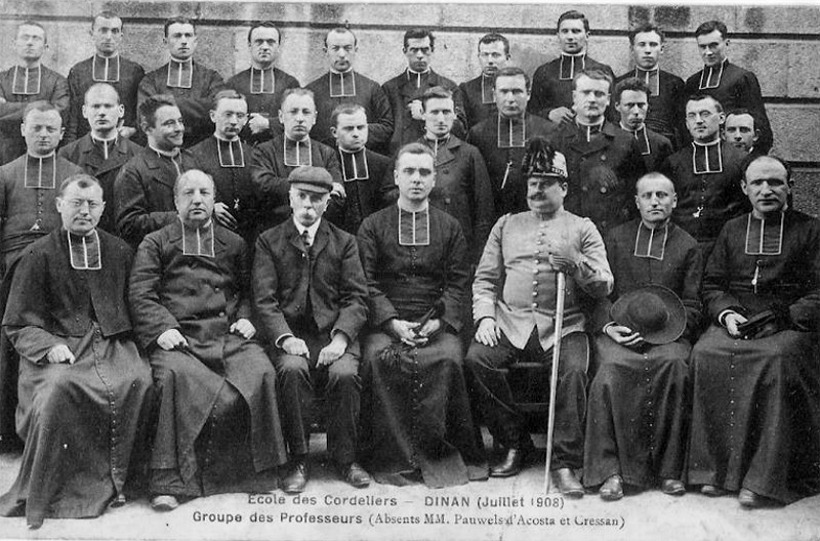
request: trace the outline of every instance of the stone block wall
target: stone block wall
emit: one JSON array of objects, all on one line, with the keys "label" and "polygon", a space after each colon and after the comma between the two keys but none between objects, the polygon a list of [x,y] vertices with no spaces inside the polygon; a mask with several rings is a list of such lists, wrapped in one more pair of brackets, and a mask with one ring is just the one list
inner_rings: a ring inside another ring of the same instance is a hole
[{"label": "stone block wall", "polygon": [[283,36],[279,66],[306,84],[326,70],[321,49],[325,31],[348,22],[359,38],[358,70],[378,81],[386,81],[406,66],[401,50],[403,31],[416,26],[432,27],[437,34],[433,68],[458,82],[477,76],[479,69],[475,43],[487,31],[500,31],[511,40],[513,61],[529,72],[558,54],[554,25],[559,15],[569,9],[581,9],[591,22],[590,56],[610,64],[618,75],[631,68],[626,29],[639,22],[651,20],[668,31],[662,66],[684,78],[700,69],[701,63],[692,34],[699,23],[712,19],[724,20],[731,34],[730,57],[733,62],[757,73],[776,139],[773,152],[793,162],[797,173],[796,206],[815,215],[820,213],[820,39],[820,7],[808,4],[787,6],[629,5],[531,3],[527,4],[401,3],[236,2],[226,1],[178,2],[147,0],[116,1],[0,0],[0,68],[4,69],[14,62],[13,42],[15,25],[28,18],[42,21],[49,33],[49,46],[44,63],[66,75],[72,65],[94,53],[88,32],[93,13],[110,8],[125,19],[124,54],[140,63],[149,71],[167,62],[167,53],[162,44],[162,21],[171,15],[186,15],[198,21],[198,60],[228,77],[248,67],[247,29],[251,21],[269,19],[281,26]]}]

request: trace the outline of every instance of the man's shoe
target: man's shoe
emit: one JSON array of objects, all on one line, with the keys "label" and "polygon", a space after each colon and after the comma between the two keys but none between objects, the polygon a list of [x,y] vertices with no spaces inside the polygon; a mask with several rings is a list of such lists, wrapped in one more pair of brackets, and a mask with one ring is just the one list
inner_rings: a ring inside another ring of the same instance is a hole
[{"label": "man's shoe", "polygon": [[171,511],[177,508],[179,505],[177,498],[171,495],[158,495],[153,497],[151,501],[151,507],[156,511],[164,512]]},{"label": "man's shoe", "polygon": [[286,493],[291,494],[295,494],[303,492],[308,481],[309,477],[307,466],[305,462],[301,460],[294,462],[290,472],[283,481],[282,486],[282,490]]},{"label": "man's shoe", "polygon": [[371,478],[367,472],[359,465],[355,462],[345,465],[339,465],[339,474],[347,483],[356,488],[363,488],[368,487],[371,482]]},{"label": "man's shoe", "polygon": [[609,477],[600,488],[599,493],[601,498],[606,501],[616,501],[623,498],[623,482],[620,475],[615,474]]},{"label": "man's shoe", "polygon": [[661,491],[665,494],[675,496],[679,496],[684,495],[686,491],[685,486],[680,480],[674,479],[664,479],[661,484]]},{"label": "man's shoe", "polygon": [[559,468],[555,473],[558,488],[565,497],[576,499],[582,498],[584,495],[584,489],[570,468]]},{"label": "man's shoe", "polygon": [[508,477],[517,475],[521,471],[526,452],[522,449],[510,448],[507,452],[504,460],[490,469],[489,475],[492,477]]},{"label": "man's shoe", "polygon": [[124,494],[119,494],[109,502],[108,506],[111,508],[116,508],[124,506],[126,503],[126,498]]},{"label": "man's shoe", "polygon": [[728,492],[721,488],[714,485],[706,484],[701,487],[701,493],[707,496],[712,497],[717,497],[724,496]]},{"label": "man's shoe", "polygon": [[739,491],[738,498],[740,505],[746,508],[758,508],[766,506],[768,502],[766,498],[755,493],[747,489],[743,488]]}]

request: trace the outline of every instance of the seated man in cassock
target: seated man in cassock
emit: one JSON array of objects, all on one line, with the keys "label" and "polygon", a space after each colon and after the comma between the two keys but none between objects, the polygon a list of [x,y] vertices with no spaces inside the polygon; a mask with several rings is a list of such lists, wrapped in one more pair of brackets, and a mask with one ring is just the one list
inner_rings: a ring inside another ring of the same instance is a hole
[{"label": "seated man in cassock", "polygon": [[394,175],[400,193],[397,203],[366,218],[358,233],[359,247],[369,290],[370,324],[372,332],[363,340],[365,399],[363,406],[363,458],[378,482],[402,485],[421,480],[428,486],[439,488],[487,478],[483,449],[476,440],[462,368],[463,349],[458,336],[469,277],[466,243],[457,219],[430,205],[428,199],[435,180],[435,158],[428,146],[411,142],[398,152]]},{"label": "seated man in cassock", "polygon": [[98,227],[112,234],[116,232],[114,216],[114,183],[119,172],[125,163],[142,150],[140,146],[123,136],[118,129],[119,124],[125,113],[124,107],[115,88],[107,83],[95,83],[85,92],[84,103],[81,108],[82,114],[90,128],[81,137],[61,148],[58,155],[83,168],[86,173],[97,178],[104,190],[104,200],[113,202],[105,208]]},{"label": "seated man in cassock", "polygon": [[123,489],[132,459],[132,448],[141,443],[137,427],[146,422],[143,414],[151,384],[150,368],[131,339],[132,327],[125,304],[132,252],[124,242],[96,228],[104,207],[103,190],[95,178],[82,174],[70,176],[60,186],[56,204],[63,226],[28,247],[15,268],[3,327],[21,358],[17,418],[18,435],[26,441],[20,471],[10,491],[0,498],[0,516],[25,516],[30,528],[40,528],[45,518],[82,518],[100,516],[109,504],[120,505],[125,502]]},{"label": "seated man in cassock", "polygon": [[546,369],[552,363],[558,272],[566,275],[566,294],[555,413],[554,458],[551,467],[557,477],[557,486],[566,497],[580,498],[585,493],[573,471],[583,467],[584,429],[589,343],[585,330],[586,319],[580,304],[584,294],[597,298],[606,296],[612,289],[612,278],[601,236],[592,222],[563,210],[563,201],[567,191],[567,171],[565,159],[542,138],[535,138],[529,144],[522,166],[527,185],[529,211],[502,216],[493,228],[476,271],[473,287],[473,314],[478,330],[465,358],[472,399],[496,441],[505,451],[504,459],[489,470],[492,477],[507,477],[519,474],[527,455],[533,448],[523,414],[514,402],[512,390],[504,369],[519,359],[543,363]]},{"label": "seated man in cassock", "polygon": [[248,105],[246,97],[233,90],[229,89],[218,92],[214,98],[210,114],[215,127],[213,135],[190,149],[199,169],[210,175],[214,180],[216,187],[214,217],[219,224],[239,234],[250,246],[259,231],[257,226],[260,210],[251,179],[251,164],[254,152],[253,148],[240,139],[240,134],[248,119]]},{"label": "seated man in cassock", "polygon": [[283,423],[291,458],[290,471],[281,486],[286,493],[298,493],[304,491],[309,475],[307,460],[315,382],[324,385],[329,415],[327,422],[327,451],[342,479],[359,489],[369,485],[370,477],[356,462],[361,389],[362,383],[359,374],[360,351],[357,336],[367,317],[366,299],[367,289],[355,238],[322,218],[328,204],[333,181],[329,173],[321,168],[304,166],[296,169],[289,176],[292,219],[264,232],[256,244],[253,274],[255,308],[262,326],[261,330],[273,347],[270,354],[277,371]]},{"label": "seated man in cassock", "polygon": [[692,350],[693,408],[688,460],[688,483],[701,486],[701,493],[714,496],[737,491],[740,504],[745,507],[791,503],[804,496],[820,492],[820,374],[818,370],[820,323],[820,221],[790,208],[787,203],[791,187],[790,170],[781,159],[762,155],[745,161],[743,188],[753,207],[752,212],[730,220],[722,229],[706,266],[703,282],[703,300],[712,324]]},{"label": "seated man in cassock", "polygon": [[296,168],[304,165],[324,168],[329,171],[334,181],[330,211],[339,213],[345,197],[345,189],[341,182],[341,174],[338,158],[333,149],[311,138],[309,134],[316,121],[316,109],[312,91],[299,88],[284,91],[278,118],[283,126],[283,133],[275,135],[273,139],[257,146],[253,162],[252,175],[254,186],[267,217],[259,226],[260,232],[280,223],[290,216],[288,175]]},{"label": "seated man in cassock", "polygon": [[614,292],[598,304],[599,323],[606,323],[594,340],[595,356],[599,365],[589,390],[584,463],[584,483],[588,488],[601,485],[600,494],[604,500],[619,500],[623,495],[623,484],[639,489],[659,485],[665,494],[682,495],[686,489],[681,481],[687,437],[689,381],[688,360],[691,347],[700,325],[700,287],[703,264],[697,241],[670,220],[677,199],[672,181],[658,173],[649,173],[637,181],[635,200],[641,217],[604,233],[607,257],[614,276]]},{"label": "seated man in cassock", "polygon": [[286,461],[277,403],[275,370],[261,346],[253,338],[257,331],[250,319],[249,274],[246,245],[240,237],[213,220],[214,181],[200,170],[191,170],[180,176],[174,189],[178,220],[147,236],[139,247],[131,273],[129,293],[130,307],[139,344],[148,353],[158,397],[158,416],[150,464],[149,488],[154,509],[163,511],[177,508],[179,499],[227,492],[266,492],[277,487],[276,468]]}]

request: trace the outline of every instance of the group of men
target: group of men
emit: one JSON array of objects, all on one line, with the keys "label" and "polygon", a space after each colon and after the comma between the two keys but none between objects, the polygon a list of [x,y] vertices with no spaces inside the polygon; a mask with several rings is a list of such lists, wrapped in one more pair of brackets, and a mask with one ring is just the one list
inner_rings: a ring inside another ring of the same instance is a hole
[{"label": "group of men", "polygon": [[[0,503],[2,515],[24,514],[33,528],[45,518],[95,516],[125,500],[126,478],[145,482],[154,509],[171,510],[183,499],[230,491],[304,491],[310,477],[309,446],[316,388],[324,390],[329,458],[349,485],[418,483],[439,487],[520,473],[533,446],[507,372],[525,360],[547,366],[560,339],[553,468],[560,492],[574,498],[595,487],[609,501],[623,497],[624,485],[682,495],[688,482],[712,497],[735,491],[745,507],[789,502],[820,489],[818,334],[820,330],[820,225],[791,207],[788,164],[767,154],[773,140],[756,77],[728,61],[728,29],[717,20],[695,30],[705,68],[685,81],[659,67],[665,36],[657,26],[643,25],[628,33],[636,68],[620,77],[587,55],[589,22],[581,12],[568,11],[557,22],[560,57],[538,68],[533,78],[512,63],[508,38],[492,32],[477,43],[482,74],[460,86],[430,69],[436,39],[428,29],[407,30],[403,39],[408,68],[382,86],[353,69],[359,42],[349,27],[328,30],[323,44],[329,71],[304,87],[276,66],[282,34],[272,22],[255,23],[247,34],[252,66],[227,80],[193,59],[198,32],[189,18],[168,19],[163,29],[171,61],[151,73],[120,55],[122,19],[104,11],[91,22],[96,54],[72,68],[67,80],[39,63],[47,40],[42,25],[20,23],[15,40],[21,63],[0,76],[0,197],[4,319],[0,345],[0,444],[25,443],[20,474]],[[483,422],[503,453],[489,468],[478,426]]]}]

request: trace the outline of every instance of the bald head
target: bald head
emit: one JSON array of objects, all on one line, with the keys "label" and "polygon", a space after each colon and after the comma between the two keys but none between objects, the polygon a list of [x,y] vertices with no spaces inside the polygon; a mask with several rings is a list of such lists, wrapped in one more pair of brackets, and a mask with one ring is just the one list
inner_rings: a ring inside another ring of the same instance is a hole
[{"label": "bald head", "polygon": [[110,139],[115,136],[120,122],[124,115],[124,107],[120,102],[119,95],[114,87],[105,83],[99,83],[91,86],[86,92],[82,111],[83,117],[87,119],[93,136],[99,139]]},{"label": "bald head", "polygon": [[176,208],[179,216],[186,225],[196,227],[206,224],[211,218],[214,209],[215,199],[215,185],[212,177],[201,170],[188,170],[178,177],[174,188]]}]

